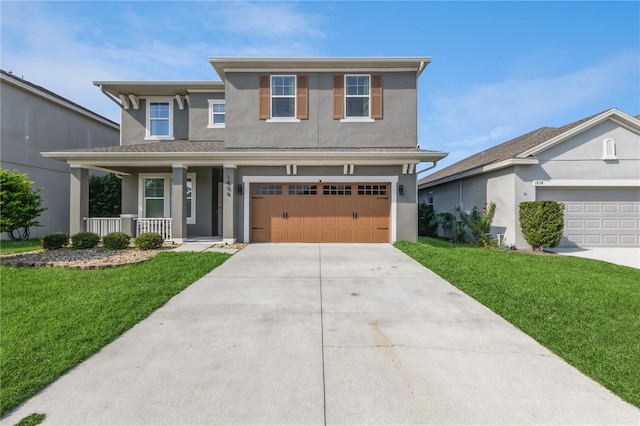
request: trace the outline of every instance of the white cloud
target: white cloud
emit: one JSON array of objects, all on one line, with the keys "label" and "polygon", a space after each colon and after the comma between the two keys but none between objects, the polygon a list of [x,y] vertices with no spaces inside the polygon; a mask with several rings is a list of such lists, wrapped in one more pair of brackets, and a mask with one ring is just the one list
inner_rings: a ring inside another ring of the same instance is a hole
[{"label": "white cloud", "polygon": [[451,93],[435,92],[426,101],[434,113],[422,118],[426,123],[421,126],[423,138],[428,141],[427,148],[449,152],[449,157],[442,161],[441,166],[448,165],[465,157],[543,126],[561,126],[618,105],[611,104],[619,93],[640,92],[637,77],[639,69],[637,52],[625,52],[609,58],[602,58],[600,63],[588,68],[553,77],[526,80],[514,78],[501,82],[473,85]]},{"label": "white cloud", "polygon": [[[2,68],[50,90],[115,121],[119,121],[119,109],[91,83],[98,80],[217,80],[218,76],[207,61],[208,56],[296,56],[313,55],[322,33],[319,28],[320,17],[299,13],[294,4],[262,3],[256,4],[233,2],[159,2],[151,20],[143,3],[121,2],[121,13],[113,15],[111,19],[93,18],[97,14],[105,13],[105,3],[84,3],[16,2],[2,1]],[[153,36],[162,30],[162,38]]]}]

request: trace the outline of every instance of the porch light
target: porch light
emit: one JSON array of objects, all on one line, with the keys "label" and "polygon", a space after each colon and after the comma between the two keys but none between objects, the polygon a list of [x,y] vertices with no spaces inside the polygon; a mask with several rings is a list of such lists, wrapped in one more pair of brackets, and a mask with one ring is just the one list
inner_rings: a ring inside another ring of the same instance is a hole
[{"label": "porch light", "polygon": [[403,195],[404,193],[404,189],[403,184],[400,184],[398,189],[399,195]]},{"label": "porch light", "polygon": [[237,193],[238,195],[242,195],[243,191],[243,186],[242,184],[238,184],[237,187]]}]

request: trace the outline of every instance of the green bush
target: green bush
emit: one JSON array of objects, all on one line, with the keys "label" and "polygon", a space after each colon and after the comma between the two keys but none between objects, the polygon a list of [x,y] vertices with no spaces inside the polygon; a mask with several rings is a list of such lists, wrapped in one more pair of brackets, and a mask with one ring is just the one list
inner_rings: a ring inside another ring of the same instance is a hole
[{"label": "green bush", "polygon": [[136,249],[143,250],[147,250],[154,249],[162,247],[164,241],[161,235],[157,233],[150,232],[146,233],[142,233],[135,239],[134,244]]},{"label": "green bush", "polygon": [[71,237],[71,246],[76,249],[86,249],[96,247],[100,241],[100,236],[94,233],[90,232],[81,232],[76,234]]},{"label": "green bush", "polygon": [[54,233],[47,234],[41,237],[41,247],[46,250],[60,249],[65,246],[69,243],[69,237],[66,233],[62,232],[52,232]]},{"label": "green bush", "polygon": [[[19,173],[15,170],[10,170],[0,169],[0,209],[2,213],[0,216],[0,232],[6,232],[14,240],[28,239],[29,235],[29,227],[40,226],[42,225],[35,219],[48,209],[42,207],[42,199],[40,193],[43,189],[32,190],[33,181],[28,180],[28,175]],[[23,228],[23,232],[18,231]]]},{"label": "green bush", "polygon": [[130,243],[130,236],[123,232],[112,232],[103,237],[103,246],[108,250],[122,250],[128,248]]},{"label": "green bush", "polygon": [[522,202],[519,206],[519,218],[523,237],[534,251],[540,251],[545,247],[556,247],[560,244],[564,227],[564,204],[554,201],[534,201],[532,202]]},{"label": "green bush", "polygon": [[418,235],[421,236],[435,237],[437,234],[438,223],[436,219],[436,215],[433,208],[433,205],[424,202],[419,205],[418,210]]},{"label": "green bush", "polygon": [[122,181],[114,173],[103,176],[91,176],[89,179],[89,213],[90,217],[119,217],[121,210],[121,203]]},{"label": "green bush", "polygon": [[492,221],[495,214],[496,206],[495,202],[490,202],[488,208],[486,207],[481,211],[476,207],[474,207],[471,213],[467,214],[463,212],[460,213],[461,221],[470,229],[473,236],[478,244],[484,247],[496,247],[498,243],[489,236]]}]

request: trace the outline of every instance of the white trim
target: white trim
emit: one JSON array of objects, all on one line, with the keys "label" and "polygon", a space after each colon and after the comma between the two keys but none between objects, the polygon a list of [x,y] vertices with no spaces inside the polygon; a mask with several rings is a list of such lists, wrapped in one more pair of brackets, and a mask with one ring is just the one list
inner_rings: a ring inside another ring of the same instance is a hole
[{"label": "white trim", "polygon": [[125,110],[129,110],[130,108],[130,103],[129,99],[126,95],[122,94],[120,94],[119,97]]},{"label": "white trim", "polygon": [[350,117],[346,118],[340,119],[340,122],[345,123],[350,123],[348,122],[355,123],[369,123],[374,122],[377,120],[367,117]]},{"label": "white trim", "polygon": [[279,123],[277,122],[284,123],[294,123],[301,122],[301,120],[297,118],[293,117],[275,117],[264,120],[268,123]]},{"label": "white trim", "polygon": [[610,187],[640,187],[640,179],[620,179],[618,180],[596,179],[574,180],[566,179],[553,179],[549,180],[534,180],[532,184],[535,187]]},{"label": "white trim", "polygon": [[139,98],[137,97],[133,94],[129,94],[128,96],[134,108],[134,110],[138,110],[139,108]]},{"label": "white trim", "polygon": [[[209,115],[208,116],[208,128],[225,128],[226,121],[226,104],[225,99],[208,99],[208,106],[209,104],[208,111]],[[225,111],[222,113],[218,112],[215,114],[223,114],[225,118],[225,123],[214,123],[213,120],[214,111],[213,110],[213,105],[225,105]]]},{"label": "white trim", "polygon": [[175,98],[178,104],[178,106],[180,110],[184,110],[184,100],[182,96],[178,94],[179,95],[175,95]]},{"label": "white trim", "polygon": [[[166,140],[174,140],[173,127],[174,116],[173,112],[174,106],[174,98],[160,97],[145,97],[146,103],[146,117],[145,140],[155,140],[159,141]],[[168,135],[152,136],[150,133],[150,125],[151,121],[150,114],[150,103],[168,103],[169,109],[169,116],[168,120],[169,124]]]},{"label": "white trim", "polygon": [[389,183],[391,192],[390,231],[390,235],[391,243],[395,242],[397,237],[397,188],[398,176],[342,176],[337,176],[243,176],[242,183],[246,184],[243,193],[243,230],[245,243],[250,243],[250,195],[252,183],[344,183]]}]

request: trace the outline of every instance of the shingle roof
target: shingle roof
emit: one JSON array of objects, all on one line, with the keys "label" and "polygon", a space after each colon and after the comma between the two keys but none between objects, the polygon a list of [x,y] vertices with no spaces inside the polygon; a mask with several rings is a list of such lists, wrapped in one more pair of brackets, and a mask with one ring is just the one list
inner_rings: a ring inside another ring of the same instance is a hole
[{"label": "shingle roof", "polygon": [[548,127],[543,127],[505,142],[493,147],[470,156],[464,159],[419,180],[418,185],[421,185],[443,179],[492,164],[511,159],[541,144],[566,132],[610,110],[606,110],[558,128]]},{"label": "shingle roof", "polygon": [[84,111],[88,114],[98,117],[111,123],[116,126],[119,126],[119,124],[72,101],[59,95],[58,94],[24,79],[0,69],[0,74],[10,79],[28,86],[36,90],[46,94],[62,102]]},{"label": "shingle roof", "polygon": [[297,152],[301,153],[314,152],[329,152],[362,153],[405,152],[426,153],[430,152],[437,153],[438,151],[423,150],[418,148],[275,148],[251,148],[233,149],[225,148],[223,141],[202,141],[177,140],[173,141],[164,141],[130,145],[118,146],[107,146],[88,149],[75,149],[56,151],[62,153],[71,153],[75,152],[92,153],[185,153],[248,152],[252,151],[259,152]]}]

